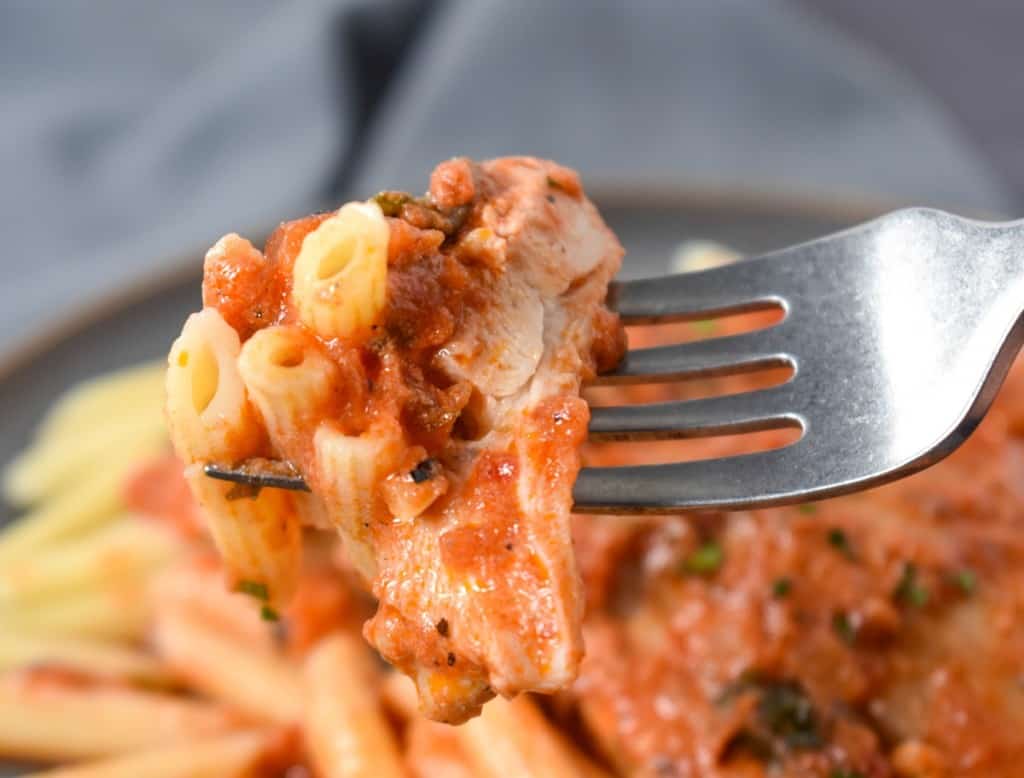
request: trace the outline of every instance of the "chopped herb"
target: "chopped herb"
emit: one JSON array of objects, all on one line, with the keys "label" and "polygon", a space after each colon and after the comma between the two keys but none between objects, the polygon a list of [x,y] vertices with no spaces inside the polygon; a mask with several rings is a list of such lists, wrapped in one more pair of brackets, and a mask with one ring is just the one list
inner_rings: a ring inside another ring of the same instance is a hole
[{"label": "chopped herb", "polygon": [[272,607],[265,605],[261,609],[260,614],[262,621],[276,622],[280,619],[278,614]]},{"label": "chopped herb", "polygon": [[707,320],[699,320],[692,323],[691,325],[693,329],[697,334],[711,336],[717,331],[717,325],[715,321],[709,319]]},{"label": "chopped herb", "polygon": [[719,699],[720,703],[729,702],[741,694],[753,692],[759,696],[756,709],[757,717],[743,732],[741,745],[756,755],[767,745],[773,756],[781,756],[785,748],[802,749],[818,748],[823,745],[818,715],[810,699],[799,682],[772,678],[752,669],[743,672],[736,681],[728,686]]},{"label": "chopped herb", "polygon": [[706,543],[694,551],[683,562],[683,571],[690,574],[707,575],[713,574],[720,568],[724,560],[724,551],[718,543],[712,541]]},{"label": "chopped herb", "polygon": [[380,207],[385,216],[396,217],[400,215],[401,210],[404,205],[413,199],[409,194],[403,192],[389,191],[382,191],[372,198],[375,203]]},{"label": "chopped herb", "polygon": [[555,189],[562,190],[563,186],[556,180],[550,176],[547,176],[546,180],[549,187]]},{"label": "chopped herb", "polygon": [[817,714],[811,701],[797,682],[773,682],[764,687],[757,708],[758,717],[763,725],[775,736],[782,739],[787,747],[799,749],[809,749],[821,747],[822,743]]},{"label": "chopped herb", "polygon": [[805,503],[797,506],[800,513],[807,515],[812,515],[818,512],[818,506],[813,503]]},{"label": "chopped herb", "polygon": [[246,580],[242,580],[237,584],[236,591],[249,595],[263,601],[269,600],[269,593],[267,585],[261,582]]},{"label": "chopped herb", "polygon": [[449,625],[447,619],[442,617],[436,624],[436,629],[439,634],[443,637],[447,637],[449,633]]},{"label": "chopped herb", "polygon": [[977,586],[977,576],[973,570],[965,568],[958,571],[952,577],[953,583],[965,594],[972,594],[975,590]]},{"label": "chopped herb", "polygon": [[904,562],[901,577],[893,592],[894,599],[900,602],[919,607],[925,606],[929,599],[929,591],[917,582],[917,567],[911,562]]},{"label": "chopped herb", "polygon": [[447,655],[447,666],[453,666],[456,662],[456,657],[454,653],[450,652]]},{"label": "chopped herb", "polygon": [[431,458],[427,458],[416,465],[409,473],[409,475],[413,482],[417,484],[423,483],[432,478],[435,472],[435,461]]},{"label": "chopped herb", "polygon": [[830,545],[849,559],[853,559],[854,555],[847,536],[845,532],[839,528],[831,528],[828,532],[827,538]]},{"label": "chopped herb", "polygon": [[832,626],[837,635],[846,643],[851,644],[855,641],[857,632],[856,627],[846,612],[838,611],[833,614],[832,621]]},{"label": "chopped herb", "polygon": [[857,770],[853,770],[842,768],[834,768],[829,774],[829,778],[864,778],[864,774]]},{"label": "chopped herb", "polygon": [[774,598],[779,599],[786,597],[792,591],[792,580],[788,577],[780,577],[773,582],[772,587],[772,594]]}]

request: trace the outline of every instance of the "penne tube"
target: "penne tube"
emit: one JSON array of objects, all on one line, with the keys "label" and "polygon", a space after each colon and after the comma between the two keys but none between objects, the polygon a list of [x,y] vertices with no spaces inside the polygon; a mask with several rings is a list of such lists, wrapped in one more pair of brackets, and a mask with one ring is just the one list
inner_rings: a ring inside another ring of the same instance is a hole
[{"label": "penne tube", "polygon": [[24,778],[252,778],[269,750],[275,747],[275,733],[248,730],[214,738],[206,738],[185,744],[153,748],[117,757],[32,773]]},{"label": "penne tube", "polygon": [[352,202],[346,204],[305,237],[293,267],[293,299],[301,321],[323,338],[364,338],[380,315],[386,302],[388,245],[390,238],[390,228],[379,206],[371,202]]},{"label": "penne tube", "polygon": [[138,649],[124,645],[80,637],[59,637],[21,633],[2,632],[0,636],[0,673],[37,666],[64,668],[96,677],[116,679],[128,682],[164,686],[171,684],[171,676],[163,664],[155,657]]},{"label": "penne tube", "polygon": [[423,718],[415,718],[410,721],[405,733],[405,746],[404,759],[411,778],[477,778],[473,766],[467,758],[459,742],[458,736],[453,727]]},{"label": "penne tube", "polygon": [[377,690],[377,674],[369,649],[359,637],[338,632],[322,640],[307,658],[305,665],[306,700],[304,722],[307,743],[317,774],[325,778],[401,778],[406,775],[395,737],[384,715]]},{"label": "penne tube", "polygon": [[326,423],[317,428],[314,438],[317,478],[322,487],[325,501],[332,509],[331,519],[340,531],[350,559],[359,573],[369,582],[375,577],[376,562],[370,535],[372,526],[379,521],[389,519],[380,484],[398,465],[402,452],[400,433],[373,429],[359,436],[347,435]]},{"label": "penne tube", "polygon": [[185,477],[200,506],[207,517],[209,529],[229,575],[229,587],[243,591],[258,592],[265,613],[271,620],[287,605],[297,585],[302,555],[302,528],[291,493],[280,489],[265,489],[252,496],[233,497],[235,485],[207,478],[198,464],[186,467]]},{"label": "penne tube", "polygon": [[568,776],[584,776],[588,778],[608,778],[605,772],[592,763],[561,735],[543,715],[532,700],[524,695],[510,700],[495,698],[486,704],[480,716],[467,722],[456,730],[460,744],[473,765],[477,778],[564,778]]},{"label": "penne tube", "polygon": [[190,685],[213,699],[223,702],[257,720],[283,724],[295,723],[301,719],[302,685],[297,669],[281,656],[250,645],[200,615],[179,607],[161,607],[157,610],[153,632],[153,640],[158,653],[172,671]]},{"label": "penne tube", "polygon": [[45,547],[111,521],[122,506],[120,495],[122,473],[104,468],[91,477],[76,484],[53,499],[45,502],[23,516],[0,533],[0,570],[11,563],[37,552]]},{"label": "penne tube", "polygon": [[241,349],[238,335],[214,308],[190,316],[169,354],[167,377],[167,404],[170,435],[179,456],[185,461],[185,478],[208,521],[209,529],[235,585],[263,593],[267,612],[279,611],[288,601],[297,583],[302,547],[301,525],[291,495],[284,490],[268,489],[248,494],[234,485],[207,478],[201,468],[209,461],[236,462],[258,453],[265,442],[265,433],[249,400],[236,363]]},{"label": "penne tube", "polygon": [[158,452],[166,443],[166,431],[162,415],[157,408],[137,417],[120,414],[107,420],[104,426],[80,430],[77,434],[52,437],[34,445],[13,461],[4,474],[4,494],[10,502],[16,505],[27,505],[57,494],[93,476],[101,462],[103,468],[125,472],[141,458]]},{"label": "penne tube", "polygon": [[7,758],[50,762],[104,757],[150,747],[188,743],[197,738],[224,733],[237,728],[237,715],[214,704],[158,693],[77,682],[32,672],[0,677],[0,755]]},{"label": "penne tube", "polygon": [[305,335],[299,327],[273,326],[257,331],[242,347],[238,367],[250,398],[262,417],[271,441],[279,455],[297,465],[302,465],[304,449],[308,449],[310,432],[328,414],[338,379],[338,367],[323,354],[312,339]]},{"label": "penne tube", "polygon": [[59,545],[43,554],[36,554],[13,560],[0,569],[0,609],[5,603],[35,601],[69,592],[112,591],[146,578],[163,567],[183,549],[182,543],[176,536],[155,523],[124,518],[74,541]]},{"label": "penne tube", "polygon": [[69,594],[57,600],[41,604],[0,604],[0,633],[25,633],[67,637],[80,636],[103,640],[138,640],[144,635],[151,612],[147,591],[148,577],[144,573],[133,580],[128,580],[116,591],[98,591]]},{"label": "penne tube", "polygon": [[88,430],[105,426],[111,418],[145,418],[160,417],[164,394],[165,366],[157,361],[109,373],[76,385],[61,397],[42,422],[36,435],[36,441],[43,442],[59,438],[72,439]]}]

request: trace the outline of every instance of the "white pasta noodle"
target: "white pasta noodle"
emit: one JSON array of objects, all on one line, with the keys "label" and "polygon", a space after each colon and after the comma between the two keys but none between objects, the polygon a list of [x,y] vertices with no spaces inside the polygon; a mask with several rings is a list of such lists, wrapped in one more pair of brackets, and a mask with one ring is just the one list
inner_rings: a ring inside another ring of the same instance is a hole
[{"label": "white pasta noodle", "polygon": [[167,382],[168,418],[171,438],[179,455],[186,462],[185,477],[207,519],[212,536],[234,581],[265,590],[267,607],[281,608],[294,590],[301,562],[302,530],[291,496],[283,490],[267,489],[253,495],[243,495],[232,485],[207,478],[201,469],[207,461],[237,461],[255,453],[265,433],[247,396],[237,363],[241,348],[238,336],[215,309],[207,309],[188,318],[182,333],[170,351]]},{"label": "white pasta noodle", "polygon": [[242,347],[238,367],[249,396],[261,415],[275,449],[286,459],[295,460],[294,443],[298,435],[307,435],[322,416],[336,382],[338,369],[298,327],[274,326],[256,332]]},{"label": "white pasta noodle", "polygon": [[251,731],[231,733],[214,738],[202,738],[180,745],[162,746],[110,758],[31,774],[24,778],[253,778],[255,768],[267,750],[273,746],[274,733]]},{"label": "white pasta noodle", "polygon": [[347,435],[328,425],[320,425],[314,437],[314,445],[318,479],[331,512],[331,518],[340,530],[351,560],[362,575],[372,580],[375,568],[374,557],[369,538],[369,527],[388,512],[380,488],[381,483],[397,466],[402,449],[400,433],[387,430],[372,430],[359,436]]},{"label": "white pasta noodle", "polygon": [[353,202],[345,205],[306,236],[294,264],[293,298],[302,322],[324,338],[351,338],[366,334],[385,305],[387,281],[387,257],[390,228],[379,207],[375,203]]},{"label": "white pasta noodle", "polygon": [[258,443],[262,432],[245,392],[245,388],[236,364],[241,348],[239,336],[215,309],[208,308],[187,318],[180,336],[172,346],[168,360],[167,381],[167,414],[171,439],[180,457],[187,463],[227,458],[239,458],[249,455]]}]

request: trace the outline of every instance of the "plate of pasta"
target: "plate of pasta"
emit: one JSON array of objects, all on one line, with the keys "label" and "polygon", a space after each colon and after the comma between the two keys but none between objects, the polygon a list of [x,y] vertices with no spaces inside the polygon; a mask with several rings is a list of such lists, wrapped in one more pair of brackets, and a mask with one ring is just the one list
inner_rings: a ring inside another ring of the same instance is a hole
[{"label": "plate of pasta", "polygon": [[[615,363],[625,338],[602,301],[610,277],[696,270],[835,230],[865,213],[744,198],[619,189],[584,194],[574,173],[552,163],[516,159],[439,165],[425,199],[392,192],[279,226],[262,246],[232,233],[181,263],[181,275],[118,303],[0,368],[4,513],[0,522],[0,775],[139,778],[225,776],[432,778],[559,776],[1012,776],[1024,757],[1024,587],[1020,579],[1024,410],[1013,397],[1024,376],[1014,368],[992,413],[965,448],[932,470],[878,490],[816,505],[672,517],[569,516],[574,467],[729,454],[751,445],[751,435],[644,445],[582,443],[587,403],[651,402],[746,390],[784,379],[771,372],[673,384],[588,388],[589,377]],[[284,468],[304,477],[311,491],[299,493],[213,481],[202,470],[210,462]],[[630,345],[721,336],[760,325],[756,315],[628,331]]]}]

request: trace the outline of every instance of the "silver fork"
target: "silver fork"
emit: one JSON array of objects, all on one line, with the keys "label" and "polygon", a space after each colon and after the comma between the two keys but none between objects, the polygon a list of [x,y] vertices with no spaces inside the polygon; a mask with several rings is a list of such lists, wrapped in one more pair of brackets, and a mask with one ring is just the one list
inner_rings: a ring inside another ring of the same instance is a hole
[{"label": "silver fork", "polygon": [[[582,469],[574,487],[575,511],[633,513],[752,508],[833,497],[900,478],[938,462],[962,444],[985,415],[1024,337],[1024,222],[984,223],[929,209],[907,209],[830,236],[723,267],[672,276],[614,283],[609,299],[627,325],[699,319],[779,307],[785,316],[774,326],[758,331],[677,345],[630,351],[615,371],[598,377],[598,384],[658,382],[742,372],[775,366],[792,366],[793,378],[779,386],[740,394],[658,404],[593,408],[589,434],[592,440],[645,440],[698,437],[786,427],[802,429],[800,440],[784,448],[730,457],[668,464]],[[306,489],[301,478],[257,473],[209,465],[209,476],[261,486]]]}]

